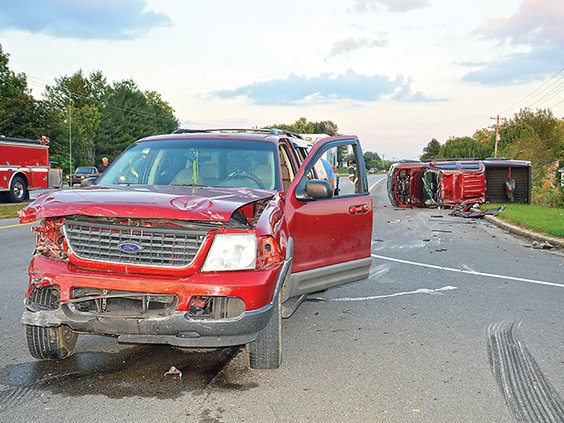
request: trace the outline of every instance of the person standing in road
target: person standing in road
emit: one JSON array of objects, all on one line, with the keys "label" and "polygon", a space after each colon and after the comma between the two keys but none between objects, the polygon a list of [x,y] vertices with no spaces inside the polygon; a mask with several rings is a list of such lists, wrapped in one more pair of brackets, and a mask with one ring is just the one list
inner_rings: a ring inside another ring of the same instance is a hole
[{"label": "person standing in road", "polygon": [[107,168],[109,164],[108,158],[107,157],[103,157],[101,160],[101,164],[98,166],[98,170],[101,175]]},{"label": "person standing in road", "polygon": [[351,159],[348,163],[348,175],[349,179],[355,186],[355,192],[358,193],[359,191],[359,185],[358,174],[356,166],[356,161]]}]

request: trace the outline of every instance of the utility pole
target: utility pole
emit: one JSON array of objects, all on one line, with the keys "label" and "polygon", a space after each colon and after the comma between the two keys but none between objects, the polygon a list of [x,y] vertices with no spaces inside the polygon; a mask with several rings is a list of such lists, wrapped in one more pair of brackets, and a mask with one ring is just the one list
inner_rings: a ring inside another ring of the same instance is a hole
[{"label": "utility pole", "polygon": [[506,118],[500,118],[499,114],[494,117],[489,118],[496,121],[497,122],[493,125],[488,127],[494,129],[495,129],[495,142],[494,157],[497,157],[498,149],[498,144],[500,140],[499,127],[500,129],[500,120],[502,121],[506,121]]},{"label": "utility pole", "polygon": [[[73,174],[72,167],[72,101],[70,89],[68,89],[68,112],[69,134],[69,175]],[[70,178],[69,176],[69,180],[70,182]]]}]

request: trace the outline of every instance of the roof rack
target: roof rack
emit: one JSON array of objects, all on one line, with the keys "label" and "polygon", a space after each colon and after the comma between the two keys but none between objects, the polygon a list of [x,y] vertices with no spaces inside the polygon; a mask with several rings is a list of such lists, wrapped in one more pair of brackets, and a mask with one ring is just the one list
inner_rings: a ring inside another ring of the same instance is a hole
[{"label": "roof rack", "polygon": [[244,128],[225,128],[203,129],[199,129],[179,128],[170,133],[172,134],[193,133],[221,133],[225,132],[236,133],[258,133],[276,135],[280,135],[282,134],[287,136],[296,138],[303,139],[301,135],[288,130],[286,130],[275,128],[254,128],[250,129]]}]

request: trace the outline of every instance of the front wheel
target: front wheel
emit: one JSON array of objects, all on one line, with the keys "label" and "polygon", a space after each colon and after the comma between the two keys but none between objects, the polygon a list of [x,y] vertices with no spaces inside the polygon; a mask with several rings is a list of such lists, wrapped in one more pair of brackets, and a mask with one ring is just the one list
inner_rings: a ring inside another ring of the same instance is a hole
[{"label": "front wheel", "polygon": [[17,202],[15,203],[21,202],[27,198],[28,196],[27,184],[23,178],[19,176],[15,176],[12,181],[9,192],[8,193],[8,197],[11,202]]},{"label": "front wheel", "polygon": [[280,296],[279,294],[274,302],[272,315],[266,326],[259,334],[256,340],[249,344],[249,364],[252,369],[275,369],[280,367],[282,359],[282,352],[281,309]]},{"label": "front wheel", "polygon": [[[25,334],[27,346],[30,353],[34,358],[42,360],[60,360],[71,356],[74,352],[78,334],[72,331],[69,327],[65,326],[48,327],[25,325]],[[56,309],[59,305],[59,295],[52,287],[48,286],[47,287],[37,288],[31,293],[27,301],[32,304],[38,305],[48,309]]]},{"label": "front wheel", "polygon": [[74,332],[69,328],[65,326],[51,327],[45,327],[25,325],[25,332],[28,349],[30,353],[34,358],[42,360],[61,360],[73,355],[78,336],[78,334]]}]

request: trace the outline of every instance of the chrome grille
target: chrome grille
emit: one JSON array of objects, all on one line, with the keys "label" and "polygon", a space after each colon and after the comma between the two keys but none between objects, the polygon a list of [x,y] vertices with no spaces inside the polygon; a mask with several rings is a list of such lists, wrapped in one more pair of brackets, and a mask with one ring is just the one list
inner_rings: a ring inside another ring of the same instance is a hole
[{"label": "chrome grille", "polygon": [[[188,229],[137,227],[114,224],[101,224],[89,221],[66,220],[64,226],[65,236],[74,254],[79,257],[85,259],[107,262],[149,266],[181,268],[190,265],[200,248],[209,230],[204,229]],[[126,252],[119,245],[132,243],[140,247],[137,252]]]}]

